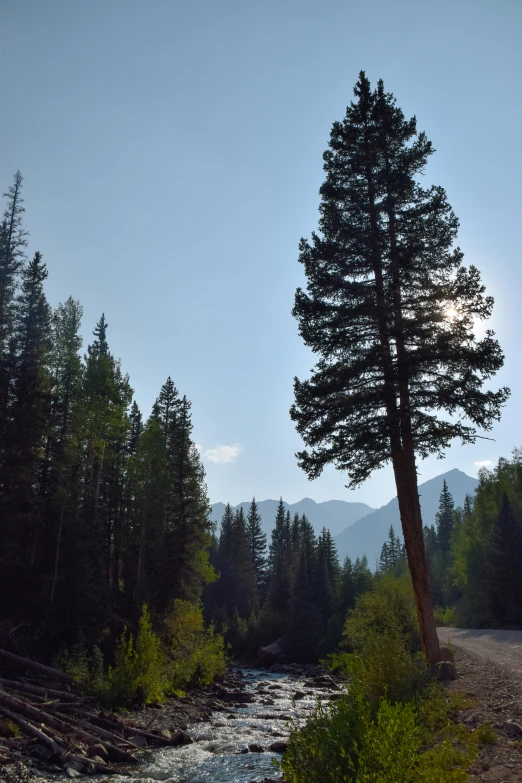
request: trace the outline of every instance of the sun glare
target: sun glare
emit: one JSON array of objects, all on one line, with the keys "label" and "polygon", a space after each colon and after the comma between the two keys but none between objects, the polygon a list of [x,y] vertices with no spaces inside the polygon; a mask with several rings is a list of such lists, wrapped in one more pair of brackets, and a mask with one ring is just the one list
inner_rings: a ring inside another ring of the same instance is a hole
[{"label": "sun glare", "polygon": [[458,312],[456,308],[452,306],[450,306],[446,308],[445,315],[447,320],[451,321],[455,320],[458,316]]}]

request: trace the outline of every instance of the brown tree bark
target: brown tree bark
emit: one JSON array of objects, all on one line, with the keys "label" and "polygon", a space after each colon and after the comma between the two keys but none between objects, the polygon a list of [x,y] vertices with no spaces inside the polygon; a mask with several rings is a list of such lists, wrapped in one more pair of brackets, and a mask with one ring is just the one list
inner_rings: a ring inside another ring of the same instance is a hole
[{"label": "brown tree bark", "polygon": [[408,450],[404,448],[394,454],[392,458],[400,513],[409,569],[411,576],[416,605],[422,648],[431,664],[440,661],[440,648],[437,634],[430,588],[428,563],[426,557],[414,454],[412,445]]}]

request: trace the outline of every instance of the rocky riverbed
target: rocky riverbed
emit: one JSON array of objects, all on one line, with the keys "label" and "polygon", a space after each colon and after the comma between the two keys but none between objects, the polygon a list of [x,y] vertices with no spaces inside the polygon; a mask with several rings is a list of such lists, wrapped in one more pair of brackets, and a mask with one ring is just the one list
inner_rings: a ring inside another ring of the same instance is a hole
[{"label": "rocky riverbed", "polygon": [[[158,705],[133,714],[133,721],[144,727],[152,727],[170,732],[180,729],[184,732],[184,744],[179,746],[149,749],[144,745],[139,765],[118,768],[118,774],[102,780],[117,783],[151,783],[156,780],[171,783],[241,783],[276,780],[282,775],[276,764],[286,748],[291,723],[302,722],[319,697],[326,700],[338,698],[339,686],[331,677],[315,667],[303,667],[279,664],[264,670],[234,667],[228,670],[222,680],[208,687],[193,692],[182,699],[173,699],[164,705]],[[81,776],[74,769],[56,772],[35,758],[30,767],[20,763],[0,768],[0,780],[11,783],[35,780],[57,783]]]}]

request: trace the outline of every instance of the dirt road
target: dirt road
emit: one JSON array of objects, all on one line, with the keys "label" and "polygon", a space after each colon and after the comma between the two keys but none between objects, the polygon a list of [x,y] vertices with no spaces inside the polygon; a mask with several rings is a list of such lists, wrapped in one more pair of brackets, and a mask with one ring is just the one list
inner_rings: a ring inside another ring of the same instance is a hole
[{"label": "dirt road", "polygon": [[511,631],[487,629],[481,630],[474,630],[438,627],[438,634],[440,642],[446,644],[449,640],[451,644],[472,652],[481,657],[506,666],[514,673],[522,676],[522,631]]}]

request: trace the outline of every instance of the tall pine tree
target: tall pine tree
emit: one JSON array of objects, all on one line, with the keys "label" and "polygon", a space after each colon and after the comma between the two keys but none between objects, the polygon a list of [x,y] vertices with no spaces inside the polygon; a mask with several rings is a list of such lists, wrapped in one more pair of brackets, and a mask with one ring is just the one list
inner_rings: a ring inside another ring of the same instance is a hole
[{"label": "tall pine tree", "polygon": [[388,461],[392,461],[407,555],[415,595],[422,645],[429,659],[438,661],[439,652],[424,545],[415,456],[440,455],[456,436],[466,443],[475,441],[477,428],[489,429],[498,417],[509,391],[483,391],[483,384],[504,364],[501,349],[489,330],[481,341],[475,338],[475,320],[489,318],[494,301],[486,296],[477,268],[462,266],[462,251],[453,247],[459,224],[441,187],[422,188],[419,177],[434,149],[424,134],[417,132],[415,118],[407,120],[380,80],[375,91],[362,71],[344,120],[333,124],[329,149],[324,155],[325,181],[321,188],[320,234],[313,233],[311,243],[302,239],[299,256],[307,277],[307,291],[297,290],[294,310],[304,342],[320,357],[309,381],[295,380],[295,403],[290,413],[308,448],[298,455],[300,465],[312,479],[331,463],[348,474],[349,486],[357,486]]},{"label": "tall pine tree", "polygon": [[448,553],[450,546],[450,542],[454,524],[454,503],[453,498],[448,488],[446,480],[444,479],[442,488],[439,499],[439,510],[436,517],[437,525],[437,534],[439,547],[444,554]]},{"label": "tall pine tree", "polygon": [[256,581],[259,595],[263,593],[266,579],[266,554],[267,538],[261,526],[261,517],[254,497],[251,503],[247,514],[246,525],[246,534],[248,539],[252,561],[253,562],[256,575]]}]

